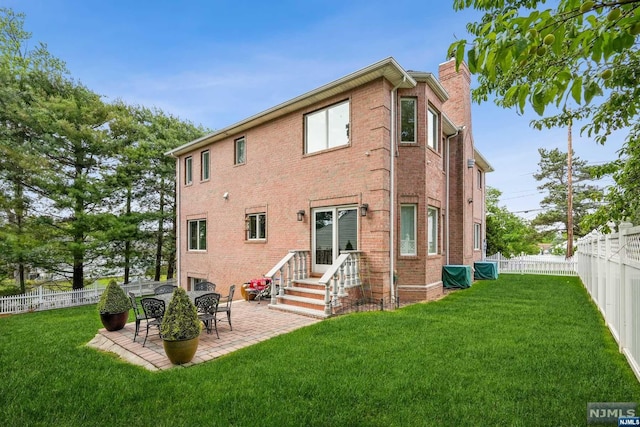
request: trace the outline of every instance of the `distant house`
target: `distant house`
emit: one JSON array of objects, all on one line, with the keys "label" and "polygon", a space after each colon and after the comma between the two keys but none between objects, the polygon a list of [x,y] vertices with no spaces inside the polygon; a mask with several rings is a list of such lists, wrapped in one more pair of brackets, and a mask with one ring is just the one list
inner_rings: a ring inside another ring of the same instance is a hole
[{"label": "distant house", "polygon": [[177,160],[178,269],[181,286],[188,288],[201,279],[217,283],[219,289],[267,275],[280,280],[279,293],[273,293],[271,304],[280,308],[303,307],[329,315],[342,299],[366,291],[377,299],[425,300],[442,294],[441,268],[448,263],[470,265],[482,258],[485,235],[485,174],[493,169],[473,145],[470,98],[470,73],[464,63],[457,72],[453,60],[439,65],[439,78],[428,72],[407,71],[390,57],[230,126],[169,151]]}]

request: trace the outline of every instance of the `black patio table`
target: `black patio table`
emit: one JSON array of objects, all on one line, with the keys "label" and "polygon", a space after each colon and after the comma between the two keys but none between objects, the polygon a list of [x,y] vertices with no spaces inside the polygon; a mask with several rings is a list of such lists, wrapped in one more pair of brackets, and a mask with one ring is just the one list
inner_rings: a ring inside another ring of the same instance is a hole
[{"label": "black patio table", "polygon": [[[196,298],[203,295],[210,293],[214,293],[210,291],[186,291],[187,296],[189,297],[192,303],[194,303]],[[167,294],[154,295],[153,298],[159,299],[164,301],[167,307],[173,295],[172,293],[169,293]]]}]

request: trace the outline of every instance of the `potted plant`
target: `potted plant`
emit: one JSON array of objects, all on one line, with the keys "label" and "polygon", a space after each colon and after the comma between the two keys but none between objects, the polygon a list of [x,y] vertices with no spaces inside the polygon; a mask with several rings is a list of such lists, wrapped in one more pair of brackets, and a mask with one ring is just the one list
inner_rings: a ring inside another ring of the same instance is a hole
[{"label": "potted plant", "polygon": [[178,287],[174,291],[170,301],[165,311],[160,328],[160,334],[163,340],[163,345],[166,353],[170,361],[174,364],[180,364],[190,362],[194,356],[198,346],[201,329],[201,323],[198,317],[197,309],[188,296],[183,288]]},{"label": "potted plant", "polygon": [[118,285],[114,279],[111,279],[108,284],[105,290],[101,296],[97,306],[103,326],[109,331],[116,331],[122,329],[127,322],[129,315],[129,310],[131,307],[131,302],[122,288]]}]

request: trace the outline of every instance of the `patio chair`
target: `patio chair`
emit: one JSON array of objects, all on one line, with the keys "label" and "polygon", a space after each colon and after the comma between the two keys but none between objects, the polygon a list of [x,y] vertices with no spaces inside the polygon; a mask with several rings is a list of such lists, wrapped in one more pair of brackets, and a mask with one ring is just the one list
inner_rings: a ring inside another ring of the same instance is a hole
[{"label": "patio chair", "polygon": [[154,289],[154,294],[157,295],[168,293],[173,293],[173,291],[178,287],[174,285],[160,285]]},{"label": "patio chair", "polygon": [[135,319],[135,331],[133,339],[134,343],[136,338],[139,333],[139,329],[141,321],[146,319],[145,314],[141,312],[136,301],[136,298],[134,293],[130,291],[128,295],[131,301],[131,304],[134,311]]},{"label": "patio chair", "polygon": [[[232,330],[231,317],[231,309],[233,297],[235,290],[236,285],[231,285],[230,287],[228,296],[226,298],[226,303],[222,306],[219,305],[216,311],[216,318],[215,322],[217,323],[221,321],[225,321],[229,323],[230,327],[230,330]],[[226,319],[221,319],[217,318],[217,313],[226,313]]]},{"label": "patio chair", "polygon": [[145,346],[149,331],[150,327],[154,326],[158,327],[159,332],[165,310],[165,301],[151,297],[141,298],[141,303],[145,316],[147,323],[145,338],[143,343],[143,347]]},{"label": "patio chair", "polygon": [[195,284],[194,289],[196,291],[202,291],[215,292],[216,288],[216,284],[206,281],[202,281],[204,282],[199,282]]},{"label": "patio chair", "polygon": [[219,338],[216,321],[216,313],[221,295],[219,293],[211,292],[213,293],[208,293],[195,298],[194,303],[198,312],[198,317],[204,324],[207,330],[210,335],[212,327],[215,328],[217,337]]}]

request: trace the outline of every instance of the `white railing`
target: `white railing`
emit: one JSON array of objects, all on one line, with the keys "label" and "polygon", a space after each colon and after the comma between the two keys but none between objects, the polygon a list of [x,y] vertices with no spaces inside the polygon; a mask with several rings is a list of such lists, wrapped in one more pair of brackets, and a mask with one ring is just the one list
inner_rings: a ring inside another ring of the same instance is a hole
[{"label": "white railing", "polygon": [[[41,286],[27,293],[18,295],[0,297],[0,314],[12,314],[53,309],[83,305],[94,304],[100,299],[105,287],[96,283],[82,289],[63,291],[56,291],[47,289]],[[153,294],[154,288],[161,284],[175,284],[175,279],[163,282],[149,281],[141,281],[127,284],[122,286],[125,292],[132,291],[138,296]]]},{"label": "white railing", "polygon": [[572,276],[578,275],[578,262],[573,258],[565,259],[565,256],[547,255],[525,255],[508,258],[499,253],[488,257],[484,260],[498,262],[498,272],[503,273],[532,274],[549,275]]},{"label": "white railing", "polygon": [[332,300],[334,304],[338,304],[338,297],[348,296],[344,289],[357,286],[361,284],[360,273],[360,251],[343,251],[319,280],[319,284],[325,286],[325,315],[332,315]]},{"label": "white railing", "polygon": [[[271,304],[276,305],[278,296],[284,296],[285,292],[285,288],[289,288],[293,286],[293,281],[305,279],[308,277],[308,261],[310,258],[310,251],[306,250],[291,250],[264,276],[272,280]],[[279,292],[275,291],[276,287],[275,284],[279,284]]]},{"label": "white railing", "polygon": [[619,226],[619,232],[605,235],[595,231],[578,240],[578,249],[577,254],[579,275],[588,292],[603,316],[619,346],[619,350],[625,355],[636,376],[640,381],[640,227],[625,223]]}]

